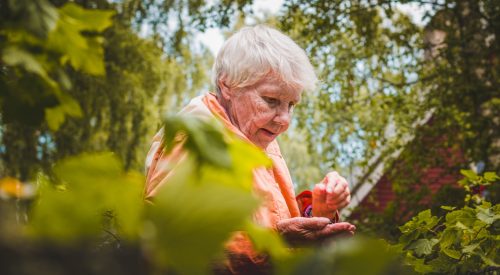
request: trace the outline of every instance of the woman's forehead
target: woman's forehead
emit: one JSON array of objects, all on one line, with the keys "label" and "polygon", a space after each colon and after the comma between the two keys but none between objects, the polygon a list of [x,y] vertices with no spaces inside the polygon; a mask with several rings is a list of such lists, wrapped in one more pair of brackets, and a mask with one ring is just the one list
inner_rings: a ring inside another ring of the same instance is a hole
[{"label": "woman's forehead", "polygon": [[275,78],[269,78],[267,77],[257,82],[253,87],[259,94],[264,95],[278,97],[288,99],[294,101],[300,101],[302,90],[297,87],[295,87],[288,85],[282,81]]}]

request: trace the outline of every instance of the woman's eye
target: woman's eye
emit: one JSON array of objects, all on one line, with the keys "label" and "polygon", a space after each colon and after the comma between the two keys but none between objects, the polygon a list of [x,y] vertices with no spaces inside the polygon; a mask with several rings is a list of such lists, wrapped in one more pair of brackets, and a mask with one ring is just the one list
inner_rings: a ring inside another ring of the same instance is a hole
[{"label": "woman's eye", "polygon": [[264,101],[269,104],[274,106],[279,105],[279,100],[274,98],[268,97],[263,97]]}]

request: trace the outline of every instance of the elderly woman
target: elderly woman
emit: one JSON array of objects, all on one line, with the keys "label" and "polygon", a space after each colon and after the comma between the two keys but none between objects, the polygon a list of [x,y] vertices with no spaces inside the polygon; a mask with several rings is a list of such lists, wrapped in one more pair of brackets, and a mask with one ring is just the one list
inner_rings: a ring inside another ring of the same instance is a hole
[{"label": "elderly woman", "polygon": [[[228,39],[218,54],[213,69],[214,73],[213,80],[216,90],[215,94],[209,93],[194,99],[182,110],[181,114],[217,118],[230,130],[248,142],[254,144],[263,150],[273,162],[273,169],[255,169],[254,174],[254,192],[263,199],[264,205],[254,215],[255,222],[275,230],[292,244],[300,244],[317,242],[340,233],[353,234],[355,227],[348,223],[338,221],[338,211],[349,203],[350,195],[347,181],[335,172],[328,173],[321,183],[316,184],[312,192],[303,192],[298,200],[295,196],[292,180],[276,139],[282,133],[286,131],[289,126],[294,107],[299,104],[303,90],[313,90],[317,79],[312,66],[304,51],[287,36],[274,29],[264,26],[245,27]],[[169,176],[165,163],[176,161],[176,151],[167,156],[163,156],[159,145],[161,137],[160,132],[156,137],[147,159],[147,181],[145,193],[147,199],[155,195],[157,189]],[[229,270],[237,274],[242,266],[246,272],[259,271],[259,266],[265,265],[265,259],[253,252],[251,244],[243,234],[236,234],[227,249],[231,255],[229,263]]]}]

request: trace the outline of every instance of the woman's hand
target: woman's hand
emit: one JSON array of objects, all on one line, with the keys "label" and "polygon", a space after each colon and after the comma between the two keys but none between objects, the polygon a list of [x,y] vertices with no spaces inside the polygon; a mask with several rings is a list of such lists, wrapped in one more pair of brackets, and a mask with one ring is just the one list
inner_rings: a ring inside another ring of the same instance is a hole
[{"label": "woman's hand", "polygon": [[321,183],[315,185],[313,192],[312,210],[314,217],[325,217],[331,219],[335,219],[336,211],[341,209],[348,205],[350,201],[350,192],[347,181],[336,172],[330,172],[324,178]]},{"label": "woman's hand", "polygon": [[333,223],[327,218],[321,217],[313,217],[309,218],[303,217],[297,217],[281,220],[277,225],[278,232],[292,245],[302,245],[318,243],[332,237],[342,235],[352,236],[355,230],[355,226],[347,222]]}]

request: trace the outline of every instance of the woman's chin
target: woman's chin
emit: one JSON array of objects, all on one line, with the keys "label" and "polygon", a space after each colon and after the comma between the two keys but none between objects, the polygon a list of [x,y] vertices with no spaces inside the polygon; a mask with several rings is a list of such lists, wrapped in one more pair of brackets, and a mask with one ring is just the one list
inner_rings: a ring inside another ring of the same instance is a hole
[{"label": "woman's chin", "polygon": [[267,148],[268,145],[275,140],[278,135],[266,130],[262,129],[258,131],[258,132],[255,139],[251,139],[251,141],[259,147],[263,148],[263,149]]}]

